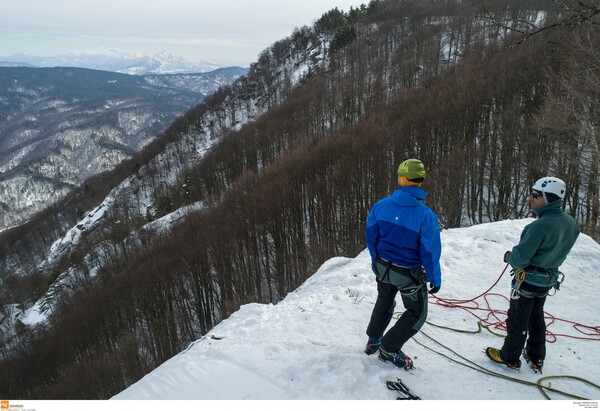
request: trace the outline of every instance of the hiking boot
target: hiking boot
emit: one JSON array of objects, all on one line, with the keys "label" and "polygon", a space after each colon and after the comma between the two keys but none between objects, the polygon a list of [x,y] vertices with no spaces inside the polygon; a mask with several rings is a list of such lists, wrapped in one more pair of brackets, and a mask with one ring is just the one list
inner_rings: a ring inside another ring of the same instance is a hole
[{"label": "hiking boot", "polygon": [[407,356],[401,351],[393,353],[386,350],[382,347],[380,347],[379,352],[379,359],[384,362],[390,361],[396,366],[405,370],[410,370],[414,368],[413,362],[411,358]]},{"label": "hiking boot", "polygon": [[502,359],[500,352],[500,350],[492,347],[487,347],[485,351],[486,354],[488,358],[497,363],[506,365],[507,367],[512,369],[519,370],[521,366],[521,362],[522,361],[518,360],[514,363],[508,363]]},{"label": "hiking boot", "polygon": [[536,373],[542,373],[543,364],[544,360],[543,359],[539,359],[533,360],[528,354],[526,349],[524,349],[523,352],[523,356],[525,360]]},{"label": "hiking boot", "polygon": [[377,340],[369,338],[364,351],[367,355],[371,355],[377,352],[381,346],[381,344],[380,340]]}]

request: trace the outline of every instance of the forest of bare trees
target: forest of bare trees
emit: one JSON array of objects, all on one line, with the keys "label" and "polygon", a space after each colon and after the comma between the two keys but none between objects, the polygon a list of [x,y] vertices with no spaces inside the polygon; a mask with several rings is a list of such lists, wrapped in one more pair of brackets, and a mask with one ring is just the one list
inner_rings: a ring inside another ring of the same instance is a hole
[{"label": "forest of bare trees", "polygon": [[[523,33],[542,11],[548,23],[565,18],[563,8],[548,7],[548,2],[501,2],[482,2],[470,7],[459,1],[376,1],[348,13],[332,10],[315,23],[315,31],[304,27],[260,55],[247,79],[217,94],[176,122],[155,147],[178,143],[216,125],[203,123],[202,116],[210,107],[230,102],[230,95],[262,95],[270,110],[241,127],[228,129],[214,147],[194,166],[179,169],[177,182],[165,185],[158,167],[178,168],[188,153],[160,162],[138,156],[120,167],[136,174],[142,167],[155,201],[153,211],[140,215],[134,196],[114,208],[106,226],[87,236],[87,242],[55,268],[56,279],[71,269],[70,286],[56,291],[54,311],[48,324],[32,327],[21,325],[17,339],[4,340],[0,352],[0,391],[12,398],[110,398],[195,341],[246,302],[277,303],[332,256],[355,256],[364,249],[364,223],[373,202],[395,189],[395,169],[404,158],[419,157],[428,167],[428,205],[437,212],[444,229],[530,215],[524,200],[533,181],[544,174],[557,174],[568,183],[566,207],[587,233],[598,240],[599,210],[599,30],[594,23],[538,31],[523,42]],[[276,80],[284,62],[321,38],[331,41],[337,37],[335,49],[329,51],[329,64],[318,64],[297,88]],[[144,230],[145,223],[184,206],[201,203],[204,207],[179,222],[166,236]],[[24,238],[12,232],[3,238],[5,250]],[[58,228],[48,221],[45,236],[56,239]],[[39,274],[22,283],[48,280]],[[86,190],[107,191],[99,184]]]}]

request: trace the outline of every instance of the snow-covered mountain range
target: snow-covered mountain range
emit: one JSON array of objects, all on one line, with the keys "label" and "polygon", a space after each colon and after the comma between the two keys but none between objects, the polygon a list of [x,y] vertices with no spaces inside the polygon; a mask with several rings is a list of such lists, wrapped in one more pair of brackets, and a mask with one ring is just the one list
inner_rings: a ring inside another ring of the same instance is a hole
[{"label": "snow-covered mountain range", "polygon": [[171,53],[165,52],[154,55],[148,55],[140,53],[130,53],[115,49],[100,49],[75,52],[51,56],[38,56],[23,54],[19,54],[8,56],[0,56],[0,66],[10,67],[15,66],[48,67],[76,67],[110,71],[126,74],[138,75],[151,74],[196,73],[209,72],[224,66],[214,62],[193,62]]}]

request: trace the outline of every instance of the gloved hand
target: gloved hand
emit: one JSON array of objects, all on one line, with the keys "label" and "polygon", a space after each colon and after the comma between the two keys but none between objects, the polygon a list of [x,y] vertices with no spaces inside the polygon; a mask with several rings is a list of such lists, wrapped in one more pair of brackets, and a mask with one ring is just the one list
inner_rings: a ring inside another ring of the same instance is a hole
[{"label": "gloved hand", "polygon": [[432,286],[429,290],[429,294],[433,294],[432,295],[436,293],[440,290],[440,286]]},{"label": "gloved hand", "polygon": [[503,260],[506,263],[510,262],[508,260],[508,258],[509,254],[510,256],[510,251],[506,251],[504,255]]}]

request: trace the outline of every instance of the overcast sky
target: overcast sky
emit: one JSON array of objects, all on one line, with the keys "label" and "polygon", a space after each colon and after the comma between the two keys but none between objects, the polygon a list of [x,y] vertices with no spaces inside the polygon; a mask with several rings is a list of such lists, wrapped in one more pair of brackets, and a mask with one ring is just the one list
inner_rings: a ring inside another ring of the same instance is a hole
[{"label": "overcast sky", "polygon": [[48,56],[70,52],[99,49],[115,49],[140,52],[152,55],[162,52],[170,52],[196,62],[208,61],[246,65],[255,61],[258,54],[273,43],[290,35],[295,27],[310,25],[324,13],[335,7],[345,11],[364,3],[368,5],[368,0],[149,0],[0,0],[0,56],[4,57],[19,54]]}]

